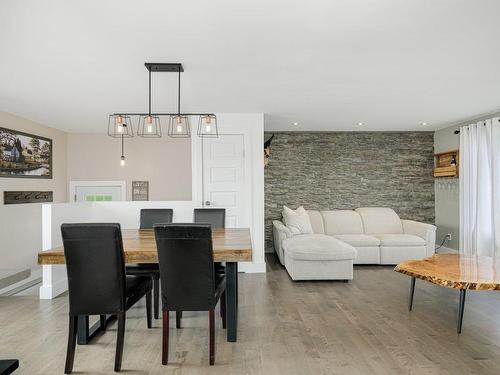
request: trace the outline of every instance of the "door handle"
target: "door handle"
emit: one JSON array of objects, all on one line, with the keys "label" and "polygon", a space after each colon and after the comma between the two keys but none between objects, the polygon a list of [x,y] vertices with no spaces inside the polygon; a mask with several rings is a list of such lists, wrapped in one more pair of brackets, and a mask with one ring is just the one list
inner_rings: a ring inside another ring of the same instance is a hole
[{"label": "door handle", "polygon": [[206,206],[210,206],[211,202],[207,200],[205,203]]}]

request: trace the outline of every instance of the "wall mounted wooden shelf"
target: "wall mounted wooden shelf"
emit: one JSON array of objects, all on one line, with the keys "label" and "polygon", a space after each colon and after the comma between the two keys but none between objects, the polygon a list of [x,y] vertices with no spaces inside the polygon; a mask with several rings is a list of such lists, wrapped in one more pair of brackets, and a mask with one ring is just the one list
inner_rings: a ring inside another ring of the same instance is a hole
[{"label": "wall mounted wooden shelf", "polygon": [[459,173],[459,150],[454,150],[435,154],[435,160],[434,177],[458,177]]}]

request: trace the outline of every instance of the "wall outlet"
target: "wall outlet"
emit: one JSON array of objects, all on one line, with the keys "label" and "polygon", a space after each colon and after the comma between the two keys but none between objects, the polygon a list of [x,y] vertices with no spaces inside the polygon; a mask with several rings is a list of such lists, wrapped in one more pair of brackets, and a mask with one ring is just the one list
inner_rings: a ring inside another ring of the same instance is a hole
[{"label": "wall outlet", "polygon": [[453,240],[452,239],[452,233],[447,233],[445,238],[449,241]]}]

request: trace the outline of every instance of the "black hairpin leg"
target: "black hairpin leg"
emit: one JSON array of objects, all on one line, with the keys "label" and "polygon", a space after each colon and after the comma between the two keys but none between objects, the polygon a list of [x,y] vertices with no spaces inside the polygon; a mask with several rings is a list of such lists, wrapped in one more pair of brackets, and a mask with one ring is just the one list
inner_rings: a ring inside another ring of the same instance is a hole
[{"label": "black hairpin leg", "polygon": [[457,329],[457,333],[460,334],[462,329],[462,325],[464,310],[465,302],[466,290],[464,289],[460,289],[459,309],[458,310]]},{"label": "black hairpin leg", "polygon": [[416,279],[415,277],[411,277],[411,281],[409,297],[409,302],[408,307],[409,311],[412,311],[413,301],[415,286]]}]

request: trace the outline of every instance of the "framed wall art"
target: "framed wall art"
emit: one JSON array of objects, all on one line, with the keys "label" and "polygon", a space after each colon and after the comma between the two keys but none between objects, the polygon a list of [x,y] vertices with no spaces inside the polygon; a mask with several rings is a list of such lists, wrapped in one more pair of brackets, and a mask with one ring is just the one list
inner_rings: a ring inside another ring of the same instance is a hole
[{"label": "framed wall art", "polygon": [[132,181],[132,200],[135,201],[148,201],[149,199],[149,182],[147,181]]},{"label": "framed wall art", "polygon": [[0,127],[0,177],[23,178],[40,178],[51,179],[53,174],[52,167],[52,140],[47,138],[10,129]]}]

